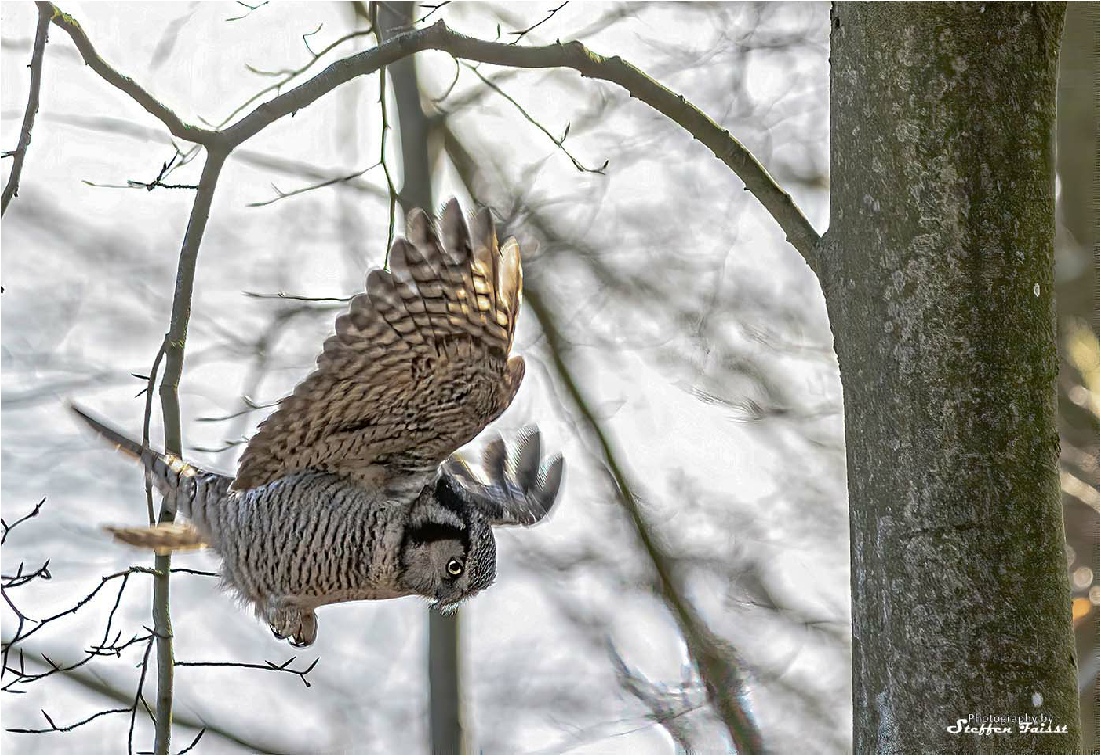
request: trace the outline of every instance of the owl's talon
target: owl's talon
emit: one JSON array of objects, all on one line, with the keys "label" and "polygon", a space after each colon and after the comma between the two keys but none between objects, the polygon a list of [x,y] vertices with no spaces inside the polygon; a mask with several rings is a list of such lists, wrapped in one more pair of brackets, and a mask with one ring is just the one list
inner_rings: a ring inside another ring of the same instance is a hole
[{"label": "owl's talon", "polygon": [[275,638],[281,640],[289,640],[292,646],[300,648],[312,645],[316,639],[317,633],[317,624],[316,615],[311,611],[301,609],[291,598],[279,598],[270,601],[265,613],[265,617]]}]

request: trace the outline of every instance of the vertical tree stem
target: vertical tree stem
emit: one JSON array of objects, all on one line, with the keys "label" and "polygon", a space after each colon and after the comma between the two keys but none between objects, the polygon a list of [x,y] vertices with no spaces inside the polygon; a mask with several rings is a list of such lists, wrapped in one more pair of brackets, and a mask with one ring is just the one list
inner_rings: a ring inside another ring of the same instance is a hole
[{"label": "vertical tree stem", "polygon": [[[445,616],[430,610],[428,614],[428,640],[429,730],[431,752],[435,754],[458,754],[468,752],[462,714],[461,667],[461,610]],[[397,109],[404,179],[399,198],[405,213],[418,206],[432,213],[432,179],[428,140],[428,120],[421,104],[421,97],[414,59],[410,55],[387,66]],[[385,42],[412,27],[417,4],[410,2],[395,2],[379,6],[377,18],[381,40]]]},{"label": "vertical tree stem", "polygon": [[[165,450],[182,457],[181,421],[178,388],[182,374],[184,354],[193,293],[195,272],[200,244],[205,231],[218,178],[228,152],[208,150],[180,255],[170,325],[165,342],[165,374],[160,386],[161,405],[165,430]],[[174,666],[172,626],[170,611],[170,579],[171,555],[157,555],[155,562],[153,605],[154,632],[157,638],[157,691],[154,754],[168,754],[171,742]],[[167,500],[162,505],[157,522],[168,523],[174,521],[176,513]]]},{"label": "vertical tree stem", "polygon": [[31,141],[33,127],[39,104],[44,56],[53,9],[48,3],[37,3],[38,20],[30,67],[30,80],[28,100],[17,146],[12,156],[13,162],[8,181],[0,197],[0,217],[5,213],[13,197],[17,195],[23,166]]}]

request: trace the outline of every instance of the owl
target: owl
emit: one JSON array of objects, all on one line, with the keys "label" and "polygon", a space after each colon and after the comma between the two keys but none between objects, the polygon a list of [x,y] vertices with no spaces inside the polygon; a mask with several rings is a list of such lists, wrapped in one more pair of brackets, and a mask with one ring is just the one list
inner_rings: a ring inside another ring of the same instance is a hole
[{"label": "owl", "polygon": [[467,224],[454,198],[444,208],[439,228],[419,208],[408,216],[407,237],[394,240],[387,270],[374,269],[323,347],[315,368],[259,427],[242,454],[235,477],[202,470],[174,456],[149,449],[72,405],[75,415],[119,449],[142,464],[149,480],[184,521],[137,528],[107,528],[118,541],[162,552],[207,546],[220,556],[222,585],[250,605],[277,637],[305,647],[317,639],[317,607],[340,602],[420,595],[445,613],[492,584],[496,575],[495,525],[532,525],[543,519],[555,503],[565,467],[561,454],[543,460],[538,429],[524,428],[509,446],[496,436],[485,447],[480,464],[472,466],[455,450],[473,439],[509,406],[524,376],[524,359],[510,355],[522,289],[520,249],[512,238],[499,249],[490,213],[483,209]]}]

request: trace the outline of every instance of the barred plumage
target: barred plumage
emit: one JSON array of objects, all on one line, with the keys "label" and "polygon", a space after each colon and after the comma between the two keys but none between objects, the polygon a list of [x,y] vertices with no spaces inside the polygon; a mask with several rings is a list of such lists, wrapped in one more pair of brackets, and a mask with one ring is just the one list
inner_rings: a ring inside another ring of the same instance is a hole
[{"label": "barred plumage", "polygon": [[374,270],[325,345],[314,370],[260,427],[241,457],[236,477],[203,471],[175,457],[146,448],[73,406],[79,417],[124,452],[142,462],[151,481],[187,521],[144,528],[109,528],[119,541],[163,551],[208,545],[222,557],[224,584],[252,604],[276,634],[302,646],[313,642],[318,628],[314,609],[327,603],[420,594],[446,611],[492,583],[496,572],[492,525],[536,523],[551,509],[560,485],[564,462],[559,454],[542,463],[538,430],[522,430],[510,459],[500,438],[488,444],[482,476],[453,453],[508,408],[524,375],[523,359],[510,353],[523,283],[519,247],[511,238],[499,249],[490,215],[485,209],[472,218],[472,237],[455,199],[444,207],[439,236],[425,213],[414,209],[407,222],[408,239],[397,238],[391,250],[388,271]]}]

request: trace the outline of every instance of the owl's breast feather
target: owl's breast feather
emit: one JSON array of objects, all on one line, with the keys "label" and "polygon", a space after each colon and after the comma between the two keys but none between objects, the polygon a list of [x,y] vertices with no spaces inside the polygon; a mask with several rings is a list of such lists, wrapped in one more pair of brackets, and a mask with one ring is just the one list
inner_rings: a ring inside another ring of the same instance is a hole
[{"label": "owl's breast feather", "polygon": [[347,478],[327,473],[301,472],[248,491],[234,492],[205,512],[196,512],[196,521],[210,531],[212,544],[223,560],[223,581],[261,609],[273,598],[287,598],[306,608],[344,601],[394,598],[410,594],[399,582],[399,553],[407,503],[393,501]]}]

